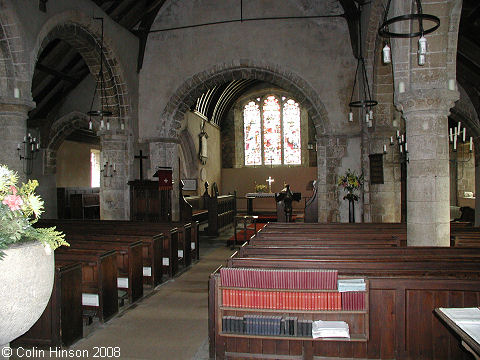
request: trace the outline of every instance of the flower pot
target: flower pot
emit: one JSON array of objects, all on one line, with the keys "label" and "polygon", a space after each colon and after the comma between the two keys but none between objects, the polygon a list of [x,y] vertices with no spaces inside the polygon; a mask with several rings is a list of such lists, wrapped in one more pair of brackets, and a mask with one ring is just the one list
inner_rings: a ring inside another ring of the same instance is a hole
[{"label": "flower pot", "polygon": [[17,243],[4,250],[5,256],[0,261],[0,348],[29,330],[41,316],[49,301],[53,287],[54,275],[54,258],[53,251],[48,255],[43,244],[37,242]]}]

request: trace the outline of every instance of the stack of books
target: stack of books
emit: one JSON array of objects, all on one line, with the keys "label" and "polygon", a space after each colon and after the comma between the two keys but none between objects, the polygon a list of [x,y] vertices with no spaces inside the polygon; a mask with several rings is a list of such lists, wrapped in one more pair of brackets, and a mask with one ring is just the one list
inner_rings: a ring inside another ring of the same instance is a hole
[{"label": "stack of books", "polygon": [[288,270],[284,269],[278,270],[243,268],[220,268],[221,286],[226,287],[253,288],[274,289],[291,289],[308,290],[315,289],[336,290],[337,286],[338,274],[337,270]]},{"label": "stack of books", "polygon": [[347,323],[343,321],[325,321],[319,320],[313,322],[312,327],[312,338],[350,338],[349,327]]}]

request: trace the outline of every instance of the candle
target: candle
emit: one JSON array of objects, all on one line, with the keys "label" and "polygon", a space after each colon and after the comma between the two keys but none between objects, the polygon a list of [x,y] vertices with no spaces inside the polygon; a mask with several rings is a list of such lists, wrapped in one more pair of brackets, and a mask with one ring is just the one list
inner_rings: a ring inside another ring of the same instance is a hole
[{"label": "candle", "polygon": [[393,145],[394,143],[393,136],[391,136],[390,139],[390,145]]},{"label": "candle", "polygon": [[109,121],[107,121],[106,128],[108,130],[110,130],[110,125]]},{"label": "candle", "polygon": [[14,88],[14,98],[20,98],[20,92],[19,88]]},{"label": "candle", "polygon": [[353,122],[353,112],[349,112],[348,116],[348,120],[349,122]]},{"label": "candle", "polygon": [[400,81],[398,87],[399,93],[404,93],[405,91],[405,83],[402,81]]},{"label": "candle", "polygon": [[456,83],[455,79],[449,79],[448,82],[448,89],[451,90],[455,90],[456,84]]},{"label": "candle", "polygon": [[373,110],[370,110],[369,112],[369,116],[370,120],[373,120]]},{"label": "candle", "polygon": [[24,138],[23,142],[26,142],[26,136],[24,136]]},{"label": "candle", "polygon": [[405,141],[405,153],[409,152],[408,151],[407,144]]},{"label": "candle", "polygon": [[20,150],[20,143],[18,143],[17,146],[17,150]]},{"label": "candle", "polygon": [[402,133],[401,138],[401,142],[404,143],[405,139],[404,141],[404,136]]},{"label": "candle", "polygon": [[472,143],[473,139],[471,136],[470,138],[469,151],[472,152],[473,148],[473,141]]},{"label": "candle", "polygon": [[113,166],[113,170],[116,171],[116,165],[114,162]]},{"label": "candle", "polygon": [[403,148],[401,144],[400,143],[399,148],[400,153],[403,153]]},{"label": "candle", "polygon": [[37,142],[37,150],[39,150],[40,146],[39,142],[38,144]]},{"label": "candle", "polygon": [[400,135],[398,134],[400,134],[398,129],[396,132],[396,135],[397,139]]},{"label": "candle", "polygon": [[370,120],[370,118],[368,112],[365,116],[365,121],[367,124]]},{"label": "candle", "polygon": [[453,150],[456,151],[457,145],[457,134],[455,134],[454,137],[453,146],[454,144]]},{"label": "candle", "polygon": [[450,135],[449,133],[450,142],[454,141],[453,140],[453,128],[450,128]]},{"label": "candle", "polygon": [[124,130],[125,129],[125,125],[123,121],[121,123],[121,130]]},{"label": "candle", "polygon": [[103,130],[104,126],[104,122],[102,118],[100,125],[100,129]]},{"label": "candle", "polygon": [[457,131],[457,135],[460,135],[461,123],[459,120],[458,125],[456,131]]},{"label": "candle", "polygon": [[385,144],[383,146],[383,153],[386,154],[387,152],[387,148]]},{"label": "candle", "polygon": [[92,130],[93,126],[91,119],[89,122],[89,130]]}]

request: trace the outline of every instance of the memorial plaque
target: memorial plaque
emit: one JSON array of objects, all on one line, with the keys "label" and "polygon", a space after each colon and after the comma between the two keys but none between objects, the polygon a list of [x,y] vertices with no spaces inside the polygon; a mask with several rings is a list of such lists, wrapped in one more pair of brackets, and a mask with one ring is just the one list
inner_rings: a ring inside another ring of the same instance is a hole
[{"label": "memorial plaque", "polygon": [[370,183],[373,184],[383,184],[384,182],[383,167],[383,154],[371,154],[370,156],[369,154],[370,164]]}]

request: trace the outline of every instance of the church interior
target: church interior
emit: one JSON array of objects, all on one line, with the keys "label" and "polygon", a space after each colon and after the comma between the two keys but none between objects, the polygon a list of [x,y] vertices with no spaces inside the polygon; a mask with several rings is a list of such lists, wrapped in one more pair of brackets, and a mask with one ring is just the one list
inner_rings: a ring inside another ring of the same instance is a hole
[{"label": "church interior", "polygon": [[[71,246],[55,249],[53,291],[36,320],[13,338],[0,337],[1,358],[84,358],[101,348],[107,358],[146,359],[480,359],[480,200],[475,200],[480,181],[480,85],[480,2],[469,0],[0,0],[0,122],[3,133],[0,163],[17,172],[20,182],[36,179],[45,210],[35,226],[56,226]],[[347,335],[337,335],[346,326]]]}]

